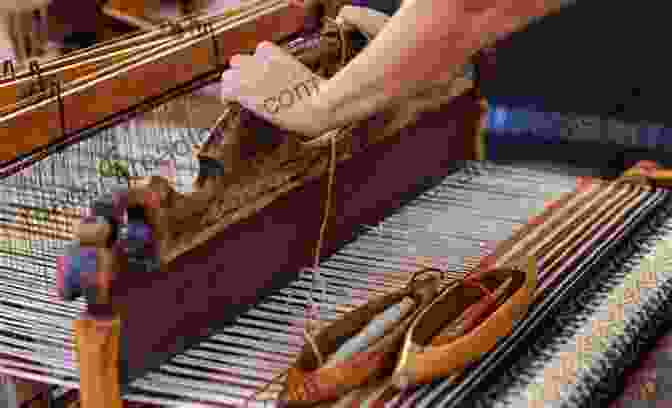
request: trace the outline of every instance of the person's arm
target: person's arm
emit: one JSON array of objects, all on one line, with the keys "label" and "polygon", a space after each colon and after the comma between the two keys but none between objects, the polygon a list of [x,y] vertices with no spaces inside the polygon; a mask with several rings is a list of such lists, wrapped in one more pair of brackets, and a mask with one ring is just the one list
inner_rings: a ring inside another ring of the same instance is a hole
[{"label": "person's arm", "polygon": [[[236,55],[230,59],[230,69],[222,74],[222,99],[236,101],[275,125],[302,135],[309,139],[331,130],[365,118],[404,98],[425,94],[435,86],[439,89],[448,88],[456,73],[472,55],[499,35],[507,34],[524,26],[530,17],[544,14],[550,1],[558,4],[562,0],[407,0],[399,11],[390,19],[362,8],[344,6],[337,17],[376,37],[364,50],[331,79],[324,81],[284,50],[269,42],[260,43],[254,55]],[[280,96],[297,89],[316,89],[320,92],[310,92],[308,97],[291,98],[283,105],[279,103]]]},{"label": "person's arm", "polygon": [[331,79],[322,83],[319,94],[311,101],[313,110],[318,113],[315,121],[316,127],[309,132],[316,135],[366,117],[374,113],[395,99],[406,97],[435,82],[446,78],[467,62],[471,55],[498,36],[505,35],[523,27],[531,17],[544,15],[557,6],[558,0],[406,0],[399,11],[394,15],[367,48]]}]

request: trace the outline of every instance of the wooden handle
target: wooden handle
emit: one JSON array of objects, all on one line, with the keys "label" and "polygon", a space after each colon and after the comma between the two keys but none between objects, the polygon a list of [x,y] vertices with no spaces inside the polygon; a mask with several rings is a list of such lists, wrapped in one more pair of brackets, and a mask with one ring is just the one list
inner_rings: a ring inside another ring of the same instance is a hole
[{"label": "wooden handle", "polygon": [[80,380],[80,395],[82,408],[123,408],[120,392],[119,373],[119,343],[121,331],[120,319],[116,318],[111,320],[95,319],[88,317],[84,317],[74,322],[74,328],[76,340],[76,350],[79,362]]}]

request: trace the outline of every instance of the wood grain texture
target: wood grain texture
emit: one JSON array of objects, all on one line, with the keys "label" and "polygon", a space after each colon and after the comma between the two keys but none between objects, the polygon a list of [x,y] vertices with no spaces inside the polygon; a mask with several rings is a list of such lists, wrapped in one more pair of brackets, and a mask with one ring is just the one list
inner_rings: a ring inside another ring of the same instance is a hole
[{"label": "wood grain texture", "polygon": [[84,317],[74,322],[74,326],[80,373],[80,398],[82,408],[123,408],[118,379],[118,359],[120,331],[121,325],[118,319],[106,321]]}]

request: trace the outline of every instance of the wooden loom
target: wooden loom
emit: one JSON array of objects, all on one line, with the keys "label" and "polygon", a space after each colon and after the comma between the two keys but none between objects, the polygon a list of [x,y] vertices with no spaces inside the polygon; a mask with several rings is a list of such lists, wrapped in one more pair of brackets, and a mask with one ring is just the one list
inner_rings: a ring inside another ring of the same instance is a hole
[{"label": "wooden loom", "polygon": [[[121,406],[120,393],[127,384],[194,344],[256,303],[265,294],[290,282],[300,268],[310,265],[324,209],[327,175],[322,172],[250,215],[224,229],[208,240],[172,260],[160,273],[141,276],[120,275],[112,290],[112,308],[118,312],[119,319],[84,317],[75,324],[80,360],[81,395],[84,408]],[[258,42],[268,40],[278,41],[300,31],[304,17],[302,10],[288,7],[282,0],[264,0],[248,3],[234,16],[217,17],[200,15],[181,22],[182,26],[168,25],[89,49],[12,76],[1,85],[3,101],[17,100],[20,90],[37,86],[37,93],[4,108],[0,123],[0,160],[10,160],[19,155],[33,152],[100,123],[117,113],[132,108],[177,86],[193,82],[208,83],[216,80],[231,55],[253,49]],[[424,113],[417,121],[394,136],[377,143],[370,143],[367,133],[375,133],[376,122],[372,119],[355,132],[351,158],[338,164],[333,194],[335,198],[321,255],[327,255],[352,238],[356,225],[376,223],[392,205],[390,200],[417,189],[426,179],[447,174],[454,160],[477,159],[479,149],[475,136],[481,124],[483,107],[474,92],[465,92],[472,86],[465,83],[454,100],[437,112]],[[249,248],[265,248],[264,257],[248,256]],[[231,280],[231,274],[240,274],[246,278]],[[23,140],[15,141],[12,135],[23,134]],[[144,87],[130,86],[141,79]],[[176,39],[176,30],[185,32]],[[148,297],[156,301],[147,305]],[[405,166],[412,159],[414,166]]]}]

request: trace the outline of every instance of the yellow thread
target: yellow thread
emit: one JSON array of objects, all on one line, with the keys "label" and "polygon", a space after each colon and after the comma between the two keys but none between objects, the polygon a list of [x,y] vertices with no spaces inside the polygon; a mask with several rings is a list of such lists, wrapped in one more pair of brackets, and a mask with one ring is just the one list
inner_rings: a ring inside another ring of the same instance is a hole
[{"label": "yellow thread", "polygon": [[326,204],[322,220],[321,229],[315,252],[313,267],[318,268],[320,257],[329,217],[332,204],[333,187],[335,179],[336,155],[336,139],[337,135],[330,137],[331,147],[331,152],[327,192]]},{"label": "yellow thread", "polygon": [[[339,132],[330,138],[330,163],[328,177],[328,183],[326,203],[322,220],[319,238],[315,250],[313,267],[318,268],[320,257],[332,204],[333,188],[335,181],[336,159],[336,145],[337,139],[341,132]],[[245,406],[248,406],[251,400],[256,400],[257,396],[265,391],[272,385],[288,375],[285,371],[273,378],[260,389],[246,399]],[[319,365],[323,364],[324,360],[322,355],[318,348],[314,337],[306,327],[303,333],[305,338],[315,354],[318,360]],[[308,326],[312,322],[308,321],[305,326]]]},{"label": "yellow thread", "polygon": [[[353,126],[348,126],[329,136],[330,146],[330,162],[328,172],[327,196],[321,224],[319,236],[314,254],[313,265],[314,270],[318,268],[331,210],[333,198],[333,189],[335,182],[335,174],[337,159],[337,142],[342,134],[353,128]],[[324,364],[324,359],[308,326],[317,326],[315,322],[308,320],[302,334],[310,346],[316,357],[320,366]],[[347,45],[344,28],[334,20],[327,18],[327,20],[336,24],[338,31],[341,48],[341,62],[343,66],[350,55],[350,50]],[[274,378],[258,391],[254,393],[246,403],[247,406],[251,398],[254,399],[279,379],[287,375],[285,372]]]},{"label": "yellow thread", "polygon": [[320,351],[318,347],[315,339],[310,332],[310,330],[306,327],[303,331],[304,338],[308,343],[311,347],[318,361],[318,366],[322,366],[324,364],[325,360]]}]

